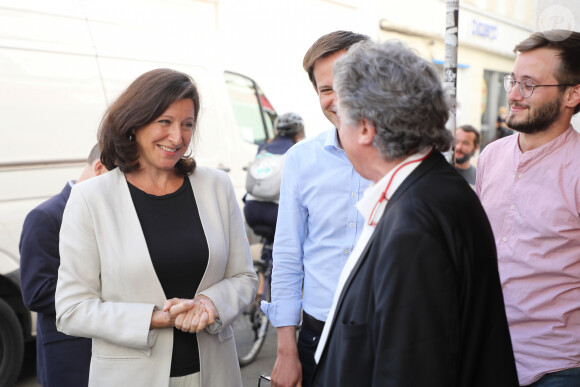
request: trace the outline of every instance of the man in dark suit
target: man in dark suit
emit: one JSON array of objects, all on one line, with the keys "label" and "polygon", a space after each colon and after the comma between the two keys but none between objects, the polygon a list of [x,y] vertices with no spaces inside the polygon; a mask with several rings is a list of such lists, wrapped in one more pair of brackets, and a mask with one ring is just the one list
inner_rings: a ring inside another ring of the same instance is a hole
[{"label": "man in dark suit", "polygon": [[440,153],[450,148],[452,136],[444,127],[448,117],[448,107],[438,74],[430,64],[401,43],[391,41],[381,44],[370,42],[356,44],[334,64],[334,87],[337,92],[341,142],[354,167],[362,176],[375,182],[356,206],[366,221],[360,238],[343,270],[335,298],[316,353],[317,365],[314,380],[315,386],[376,386],[485,387],[518,386],[517,378],[497,267],[495,246],[490,226],[475,193]]},{"label": "man in dark suit", "polygon": [[[59,233],[64,209],[75,181],[69,181],[60,193],[39,205],[28,214],[24,223],[20,243],[20,269],[22,293],[25,306],[32,311],[37,312],[37,380],[44,387],[72,387],[87,386],[91,354],[91,339],[68,336],[56,330],[55,293],[60,262],[59,249]],[[99,160],[100,154],[99,148],[96,144],[89,154],[88,163],[77,181],[77,183],[107,171]]]}]

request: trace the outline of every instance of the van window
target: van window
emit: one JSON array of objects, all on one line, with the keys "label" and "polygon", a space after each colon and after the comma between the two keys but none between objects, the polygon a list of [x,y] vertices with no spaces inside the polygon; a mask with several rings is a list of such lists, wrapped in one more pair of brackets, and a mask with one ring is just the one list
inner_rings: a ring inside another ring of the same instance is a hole
[{"label": "van window", "polygon": [[274,137],[274,123],[276,116],[275,111],[266,97],[257,84],[251,79],[245,76],[231,72],[224,73],[227,88],[236,120],[240,129],[242,138],[246,141],[255,144],[261,144]]}]

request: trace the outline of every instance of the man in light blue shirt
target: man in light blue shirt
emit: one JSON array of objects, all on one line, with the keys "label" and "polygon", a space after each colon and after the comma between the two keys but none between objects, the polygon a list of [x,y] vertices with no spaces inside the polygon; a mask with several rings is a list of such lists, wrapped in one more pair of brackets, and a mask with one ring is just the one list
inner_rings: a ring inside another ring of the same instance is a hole
[{"label": "man in light blue shirt", "polygon": [[[363,228],[363,219],[354,206],[370,183],[356,172],[341,146],[336,128],[338,124],[333,87],[332,64],[353,44],[369,37],[345,31],[337,31],[319,38],[305,55],[303,65],[318,95],[323,113],[335,127],[311,139],[305,140],[293,146],[286,155],[282,180],[278,218],[273,251],[272,303],[264,303],[262,307],[273,325],[278,328],[278,345],[277,358],[272,374],[272,386],[309,386],[315,365],[314,353],[330,308],[341,271]],[[300,322],[301,308],[303,312],[303,324],[296,344],[295,328]]]}]

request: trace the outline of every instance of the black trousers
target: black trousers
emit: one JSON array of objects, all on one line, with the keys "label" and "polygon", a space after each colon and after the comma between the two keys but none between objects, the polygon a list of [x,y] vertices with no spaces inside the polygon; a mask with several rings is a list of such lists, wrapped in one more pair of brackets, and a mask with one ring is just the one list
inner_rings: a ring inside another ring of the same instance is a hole
[{"label": "black trousers", "polygon": [[302,387],[310,387],[312,384],[312,380],[316,364],[314,357],[321,336],[322,330],[320,326],[316,327],[316,328],[308,324],[305,318],[299,334],[297,344],[299,360],[300,360],[302,368]]}]

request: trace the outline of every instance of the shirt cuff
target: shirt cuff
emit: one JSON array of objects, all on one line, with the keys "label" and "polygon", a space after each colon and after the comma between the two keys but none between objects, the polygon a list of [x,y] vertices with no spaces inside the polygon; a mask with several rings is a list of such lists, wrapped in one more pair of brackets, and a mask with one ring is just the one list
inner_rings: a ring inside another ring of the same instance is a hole
[{"label": "shirt cuff", "polygon": [[156,340],[158,332],[158,330],[157,329],[153,329],[148,332],[147,343],[147,347],[151,348],[154,344]]},{"label": "shirt cuff", "polygon": [[205,329],[208,333],[213,334],[219,333],[222,329],[223,325],[221,320],[218,316],[213,324],[207,326]]},{"label": "shirt cuff", "polygon": [[275,302],[269,303],[265,301],[261,301],[261,310],[267,315],[271,323],[274,327],[295,326],[299,325],[300,321],[301,301],[287,301],[283,303]]}]

